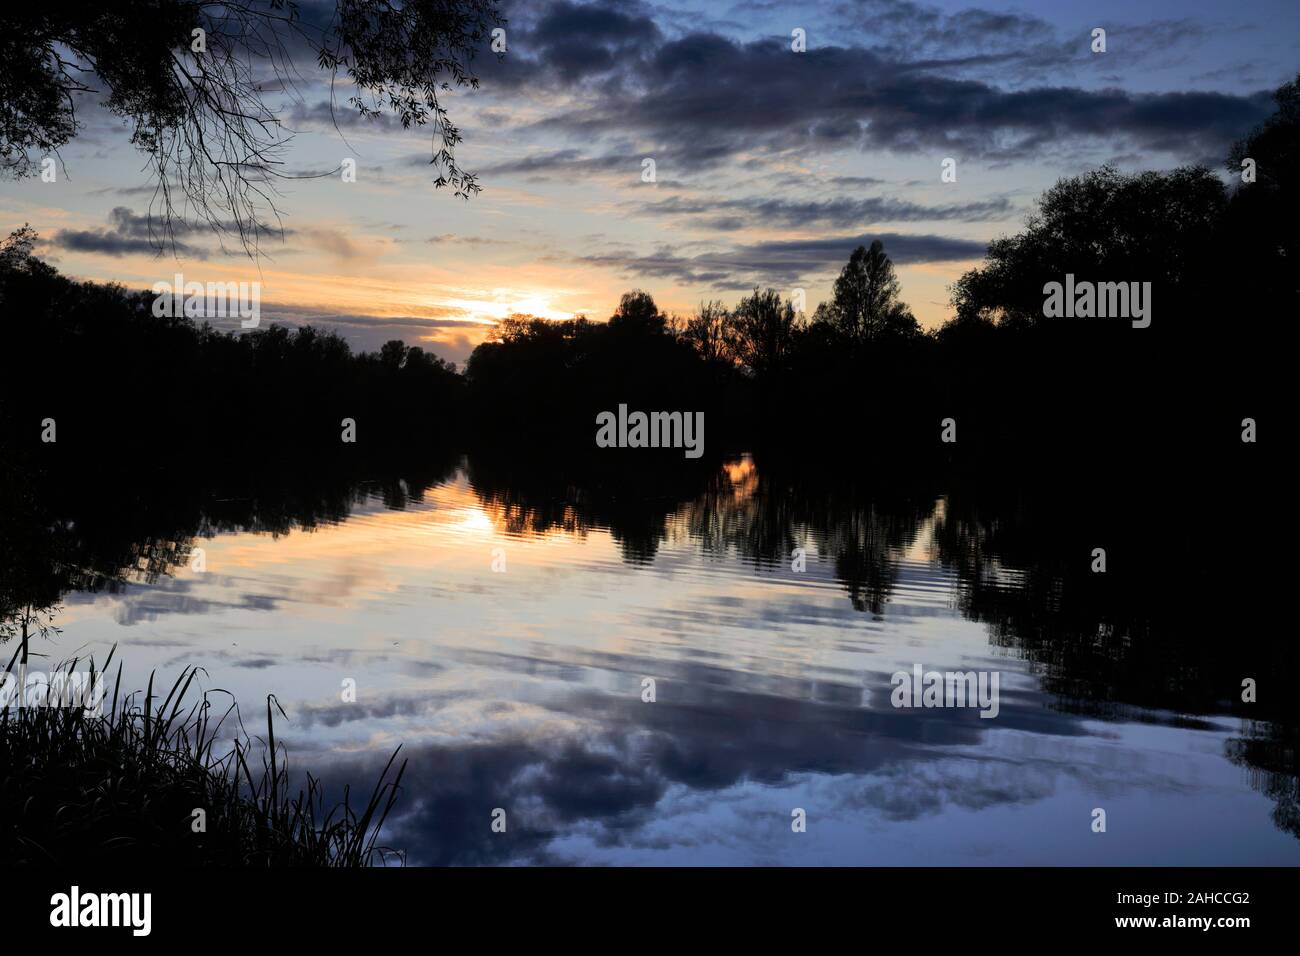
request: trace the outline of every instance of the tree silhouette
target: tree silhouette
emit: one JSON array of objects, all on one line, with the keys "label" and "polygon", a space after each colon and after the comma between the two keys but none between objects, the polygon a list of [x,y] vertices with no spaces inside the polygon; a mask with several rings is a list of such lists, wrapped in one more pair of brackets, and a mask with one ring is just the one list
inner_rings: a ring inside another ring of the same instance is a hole
[{"label": "tree silhouette", "polygon": [[1215,254],[1210,242],[1228,201],[1223,183],[1205,167],[1183,167],[1167,173],[1150,172],[1128,175],[1109,165],[1079,177],[1063,179],[1046,192],[1020,234],[991,241],[984,264],[962,276],[952,289],[952,301],[959,318],[979,317],[1011,323],[1034,323],[1043,318],[1044,283],[1062,280],[1068,272],[1084,281],[1151,281],[1163,299],[1177,313],[1175,294],[1185,293],[1208,274],[1206,266]]},{"label": "tree silhouette", "polygon": [[731,314],[730,337],[731,347],[740,363],[749,368],[761,380],[780,375],[788,366],[797,326],[797,316],[790,300],[784,301],[775,289],[760,290],[756,287],[752,294],[742,299]]},{"label": "tree silhouette", "polygon": [[814,323],[828,326],[838,338],[855,348],[887,336],[906,338],[921,334],[919,325],[909,309],[898,299],[900,288],[892,262],[884,251],[882,242],[877,239],[868,248],[860,246],[855,250],[835,281],[832,301],[819,306],[814,316]]},{"label": "tree silhouette", "polygon": [[[1296,79],[1278,89],[1273,95],[1279,110],[1232,148],[1226,166],[1238,186],[1231,196],[1222,242],[1232,269],[1243,278],[1242,285],[1249,308],[1293,314],[1300,305],[1300,236],[1294,224],[1300,217],[1300,74]],[[1244,160],[1254,160],[1255,182],[1242,182]]]},{"label": "tree silhouette", "polygon": [[641,290],[634,290],[623,295],[616,310],[609,320],[610,328],[618,332],[633,335],[658,335],[663,333],[667,326],[667,317],[660,312],[652,296]]},{"label": "tree silhouette", "polygon": [[1254,159],[1256,166],[1256,184],[1269,189],[1296,189],[1300,184],[1297,179],[1300,174],[1300,73],[1295,79],[1279,88],[1273,93],[1277,111],[1249,135],[1232,146],[1226,165],[1229,171],[1238,175],[1242,170],[1242,163],[1246,158]]},{"label": "tree silhouette", "polygon": [[[252,0],[236,4],[214,4],[199,0],[110,0],[96,4],[19,5],[8,10],[0,46],[0,170],[19,177],[33,172],[34,159],[58,150],[77,135],[84,125],[76,110],[79,94],[102,92],[107,109],[126,120],[133,144],[150,158],[156,187],[150,211],[159,213],[158,244],[172,243],[181,208],[188,207],[221,234],[236,233],[245,251],[253,254],[276,214],[274,181],[283,176],[280,156],[289,136],[267,91],[285,89],[296,96],[296,80],[313,66],[329,78],[332,111],[334,83],[342,77],[355,89],[344,108],[367,118],[390,112],[406,127],[430,125],[439,145],[432,157],[436,186],[450,185],[457,196],[467,197],[480,189],[475,177],[458,166],[454,151],[461,138],[439,97],[454,86],[478,86],[470,64],[494,26],[502,22],[496,0],[411,0],[396,6],[382,0],[336,0],[332,16],[304,18],[291,0]],[[315,63],[297,62],[306,53]]]},{"label": "tree silhouette", "polygon": [[699,309],[687,319],[680,333],[681,338],[689,344],[705,363],[723,363],[731,361],[732,355],[728,335],[731,319],[730,314],[722,302],[716,300],[700,304]]}]

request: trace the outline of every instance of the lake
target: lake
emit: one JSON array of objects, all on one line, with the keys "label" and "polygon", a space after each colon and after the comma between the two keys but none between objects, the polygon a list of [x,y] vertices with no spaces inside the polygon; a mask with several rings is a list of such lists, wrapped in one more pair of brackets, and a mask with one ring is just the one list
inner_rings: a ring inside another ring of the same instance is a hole
[{"label": "lake", "polygon": [[[32,646],[57,658],[117,645],[134,687],[155,667],[167,680],[188,663],[204,666],[203,686],[235,694],[252,734],[263,728],[265,695],[274,694],[289,716],[275,727],[297,769],[367,788],[396,746],[409,761],[401,799],[381,842],[405,850],[411,864],[1255,865],[1300,863],[1292,727],[1254,717],[1239,688],[1281,643],[1235,611],[1207,618],[1194,605],[1198,590],[1164,544],[1165,571],[1155,583],[1125,567],[1124,550],[1112,545],[1108,573],[1097,574],[1083,550],[1020,503],[961,495],[927,480],[851,490],[735,456],[672,482],[537,477],[461,458],[421,482],[360,482],[318,501],[214,497],[185,537],[141,528],[120,586],[67,593],[55,643]],[[921,672],[997,674],[997,716],[970,706],[895,707],[893,674]]]}]

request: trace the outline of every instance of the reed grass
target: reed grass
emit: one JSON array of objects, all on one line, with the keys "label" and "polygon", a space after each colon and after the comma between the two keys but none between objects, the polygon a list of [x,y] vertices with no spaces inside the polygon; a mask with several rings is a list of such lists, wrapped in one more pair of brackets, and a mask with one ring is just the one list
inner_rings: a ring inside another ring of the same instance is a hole
[{"label": "reed grass", "polygon": [[[0,865],[173,865],[251,867],[358,867],[404,861],[403,854],[375,842],[397,798],[406,761],[395,767],[400,747],[391,755],[364,804],[354,808],[350,788],[344,788],[341,802],[328,803],[323,783],[309,773],[295,793],[291,787],[287,755],[275,736],[274,712],[287,717],[273,695],[267,695],[266,739],[248,737],[234,699],[218,688],[191,696],[200,668],[186,667],[165,694],[155,693],[153,672],[144,691],[121,696],[121,663],[99,714],[80,708],[13,705],[0,712]],[[91,659],[88,673],[107,677],[116,647],[99,670]],[[205,832],[195,832],[195,809],[206,811]],[[224,696],[230,701],[218,718],[212,697]],[[58,666],[72,673],[76,660]]]}]

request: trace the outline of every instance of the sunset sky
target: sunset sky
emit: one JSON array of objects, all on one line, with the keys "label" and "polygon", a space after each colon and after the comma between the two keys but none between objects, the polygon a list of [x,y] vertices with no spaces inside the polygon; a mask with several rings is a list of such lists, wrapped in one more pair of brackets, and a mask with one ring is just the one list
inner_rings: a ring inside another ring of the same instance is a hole
[{"label": "sunset sky", "polygon": [[[1272,111],[1270,93],[1300,70],[1300,5],[1293,0],[1246,0],[1236,3],[1096,0],[983,7],[954,2],[670,2],[507,0],[507,52],[500,63],[486,48],[475,64],[483,86],[446,99],[464,138],[457,159],[480,177],[484,191],[466,203],[432,187],[430,135],[389,121],[359,121],[340,109],[342,136],[330,122],[326,86],[308,62],[297,95],[283,98],[282,119],[297,134],[281,158],[291,175],[325,173],[354,157],[358,181],[344,184],[337,175],[283,182],[278,203],[286,232],[257,263],[198,229],[180,232],[179,257],[154,255],[147,237],[151,184],[147,159],[131,147],[123,123],[85,98],[77,107],[86,129],[62,152],[58,183],[0,181],[0,206],[11,230],[28,221],[45,240],[39,254],[70,275],[147,288],[180,272],[189,280],[262,280],[263,320],[332,326],[360,350],[398,337],[461,363],[495,320],[513,312],[606,319],[624,290],[643,287],[668,311],[687,312],[705,298],[733,302],[756,285],[805,290],[811,312],[854,247],[880,237],[899,268],[903,298],[927,328],[949,317],[947,286],[979,258],[988,239],[1017,229],[1037,196],[1058,179],[1112,161],[1127,171],[1203,162],[1220,169],[1227,146]],[[1107,29],[1107,53],[1090,52],[1092,28]],[[957,161],[957,183],[940,183],[941,162]],[[791,51],[791,31],[806,31],[807,52]],[[645,158],[655,160],[657,182],[641,182]]]}]

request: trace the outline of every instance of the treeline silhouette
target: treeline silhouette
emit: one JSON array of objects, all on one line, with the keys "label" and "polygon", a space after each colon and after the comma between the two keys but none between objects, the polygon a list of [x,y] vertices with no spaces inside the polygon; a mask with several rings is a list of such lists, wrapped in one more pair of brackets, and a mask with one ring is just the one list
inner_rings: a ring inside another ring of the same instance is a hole
[{"label": "treeline silhouette", "polygon": [[[363,457],[435,443],[592,449],[599,411],[705,411],[707,455],[738,447],[776,446],[818,455],[853,446],[865,457],[889,451],[980,467],[1029,464],[1049,469],[1107,457],[1156,464],[1218,456],[1239,445],[1243,418],[1266,429],[1282,375],[1277,326],[1300,308],[1295,229],[1300,151],[1300,89],[1294,81],[1277,91],[1278,113],[1231,150],[1232,188],[1204,166],[1126,175],[1109,166],[1056,184],[1042,198],[1022,233],[992,241],[985,262],[961,277],[951,291],[956,318],[934,332],[924,333],[900,296],[894,267],[880,241],[852,251],[827,300],[808,313],[774,289],[756,289],[732,307],[709,301],[688,317],[667,315],[642,290],[627,293],[608,322],[509,317],[471,355],[463,373],[419,347],[392,340],[376,353],[354,354],[338,335],[310,327],[225,333],[184,318],[156,318],[149,293],[69,280],[31,254],[36,237],[27,227],[13,234],[0,252],[0,307],[7,343],[0,360],[0,440],[8,447],[39,448],[44,419],[56,421],[59,445],[42,449],[45,458],[127,448]],[[1151,325],[1135,329],[1127,318],[1046,318],[1045,283],[1078,282],[1151,283]],[[343,418],[356,421],[356,443],[341,442]]]},{"label": "treeline silhouette", "polygon": [[[985,263],[962,276],[951,291],[956,317],[934,333],[925,334],[900,296],[893,265],[880,241],[853,251],[834,284],[832,297],[807,315],[775,289],[756,289],[733,308],[709,301],[688,317],[665,316],[646,292],[628,292],[607,324],[576,319],[557,323],[521,315],[507,320],[471,355],[466,371],[476,435],[500,429],[578,446],[592,442],[594,415],[624,402],[631,408],[706,410],[713,440],[838,453],[848,445],[997,467],[1011,458],[1047,466],[1088,460],[1095,453],[1156,463],[1220,454],[1241,441],[1242,419],[1268,416],[1277,393],[1276,322],[1296,313],[1300,297],[1294,224],[1300,183],[1300,92],[1294,82],[1277,90],[1278,113],[1231,150],[1231,188],[1204,166],[1127,175],[1110,166],[1060,182],[1043,196],[1021,234],[992,241]],[[1151,325],[1135,329],[1130,318],[1045,318],[1045,284],[1076,282],[1151,283]],[[954,418],[956,443],[940,444],[941,421]]]},{"label": "treeline silhouette", "polygon": [[[292,330],[277,325],[243,332],[223,332],[185,317],[154,316],[152,293],[128,291],[119,285],[72,281],[32,254],[37,235],[27,226],[11,235],[0,250],[0,307],[6,345],[0,352],[0,441],[8,448],[41,449],[43,460],[95,461],[127,454],[200,456],[214,468],[230,457],[373,455],[389,448],[455,441],[465,384],[453,365],[418,347],[391,340],[379,352],[355,354],[338,334],[308,326]],[[342,442],[344,417],[356,421],[355,442]],[[53,419],[56,442],[42,442],[45,419]]]}]

